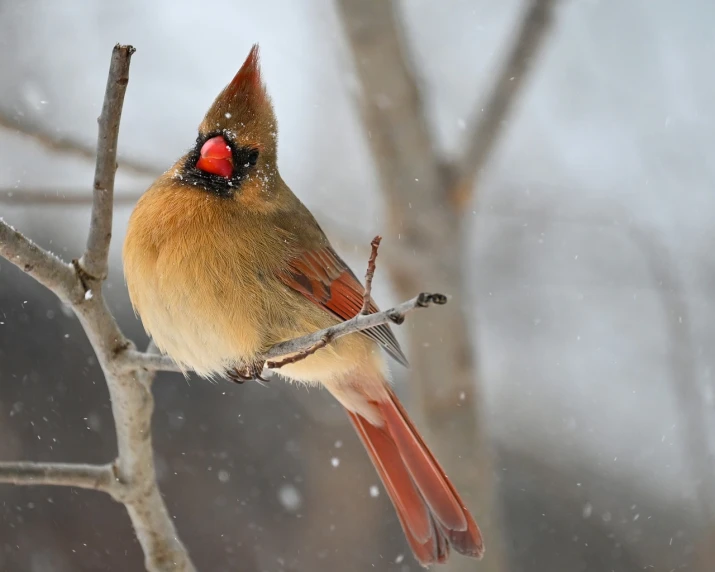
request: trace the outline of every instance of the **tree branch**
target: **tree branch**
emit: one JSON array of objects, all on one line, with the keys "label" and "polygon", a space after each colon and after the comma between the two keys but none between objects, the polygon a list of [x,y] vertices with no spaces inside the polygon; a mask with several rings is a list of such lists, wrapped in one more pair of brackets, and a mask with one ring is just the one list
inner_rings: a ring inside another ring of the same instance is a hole
[{"label": "tree branch", "polygon": [[[387,310],[366,315],[360,313],[351,319],[310,334],[301,337],[275,344],[262,356],[268,369],[276,369],[299,360],[285,361],[281,359],[296,354],[301,354],[303,359],[323,347],[343,336],[372,328],[387,323],[398,325],[402,324],[407,314],[415,310],[428,307],[433,304],[440,305],[446,304],[450,298],[442,294],[436,293],[421,293],[414,298]],[[140,367],[146,371],[182,371],[175,362],[167,356],[151,353],[144,353],[133,350],[125,352],[121,359],[126,360],[126,367]]]},{"label": "tree branch", "polygon": [[80,295],[80,284],[71,266],[67,264],[53,254],[43,249],[0,218],[0,255],[16,265],[54,293],[64,301],[69,303]]},{"label": "tree branch", "polygon": [[371,243],[371,252],[368,263],[365,280],[365,290],[363,294],[363,304],[360,313],[366,316],[369,312],[371,297],[372,282],[376,268],[376,260],[380,243],[382,239],[380,236],[376,236]]},{"label": "tree branch", "polygon": [[280,369],[286,365],[296,363],[312,355],[329,344],[330,340],[327,336],[322,336],[317,341],[307,348],[301,350],[286,357],[277,360],[265,361],[265,368],[270,369]]},{"label": "tree branch", "polygon": [[479,111],[467,138],[465,153],[454,167],[457,171],[456,181],[448,192],[457,207],[461,209],[472,199],[477,177],[486,164],[494,149],[503,124],[522,90],[552,26],[555,0],[530,0],[528,9],[515,36],[515,41],[495,82],[483,108]]},{"label": "tree branch", "polygon": [[0,462],[0,483],[7,483],[17,485],[46,485],[67,486],[102,491],[112,494],[117,483],[113,471],[112,465],[102,465],[50,463],[14,462]]},{"label": "tree branch", "polygon": [[80,262],[83,269],[91,276],[104,279],[108,270],[108,255],[112,232],[112,222],[114,186],[119,129],[124,98],[127,86],[130,61],[135,49],[130,46],[117,46],[113,52],[108,79],[106,94],[102,111],[99,120],[99,128],[91,221],[86,250]]},{"label": "tree branch", "polygon": [[[480,499],[474,513],[490,543],[490,556],[482,564],[483,572],[503,572],[508,569],[507,541],[500,528],[499,496],[494,477],[489,440],[485,436],[485,426],[480,409],[483,405],[474,343],[471,339],[474,327],[465,317],[464,309],[473,290],[464,278],[464,257],[467,250],[463,204],[470,200],[477,176],[489,157],[499,131],[523,81],[530,56],[526,52],[544,42],[535,17],[533,27],[524,25],[517,37],[517,47],[506,61],[506,68],[490,93],[485,114],[470,133],[465,155],[457,166],[446,168],[432,134],[406,44],[397,0],[336,0],[361,88],[356,97],[366,133],[366,138],[379,176],[392,234],[398,239],[385,253],[393,286],[401,299],[416,291],[426,275],[437,289],[451,292],[461,303],[452,305],[435,317],[416,316],[407,338],[413,361],[411,389],[414,409],[424,417],[426,434],[465,499]],[[546,15],[555,0],[531,0],[529,14]],[[446,567],[453,572],[472,569],[472,563],[454,560]],[[468,190],[454,199],[460,186]],[[461,439],[462,447],[455,447],[456,439]],[[434,378],[443,380],[437,387]]]},{"label": "tree branch", "polygon": [[433,226],[442,206],[443,197],[433,191],[440,190],[441,180],[437,177],[438,165],[422,99],[415,76],[402,44],[402,28],[396,13],[396,2],[381,0],[338,0],[337,5],[352,53],[357,74],[362,84],[362,89],[356,100],[369,135],[369,142],[382,184],[382,188],[387,197],[393,224],[406,236],[421,232],[407,210],[408,199],[413,210],[420,213],[423,219]]},{"label": "tree branch", "polygon": [[[0,188],[0,205],[7,205],[17,207],[31,206],[58,207],[81,206],[85,207],[93,204],[93,196],[89,193],[83,193],[75,189],[14,188]],[[312,210],[323,229],[330,238],[333,245],[344,251],[352,251],[367,252],[364,245],[365,236],[356,228],[349,228],[344,224],[335,220],[332,216]],[[133,206],[138,201],[142,194],[143,190],[135,190],[114,193],[114,206]]]},{"label": "tree branch", "polygon": [[349,320],[308,335],[274,345],[264,356],[268,360],[277,357],[289,355],[293,353],[304,351],[317,343],[325,337],[329,343],[340,337],[353,333],[373,328],[386,323],[402,324],[407,314],[417,309],[426,308],[433,304],[442,305],[448,303],[448,297],[438,293],[421,293],[414,298],[385,311],[367,315],[359,314]]},{"label": "tree branch", "polygon": [[106,481],[100,469],[84,466],[33,464],[5,464],[7,483],[17,479],[28,485],[32,477],[46,484],[82,483],[89,488],[105,489],[126,507],[145,556],[145,565],[150,572],[194,572],[194,566],[180,540],[157,485],[151,435],[151,417],[153,410],[151,387],[153,373],[145,371],[139,362],[130,368],[122,355],[134,350],[134,345],[124,337],[104,300],[102,286],[107,273],[107,259],[111,234],[112,206],[118,130],[133,47],[116,45],[113,51],[99,131],[94,197],[87,251],[81,263],[74,259],[71,267],[33,243],[4,222],[0,223],[0,253],[72,305],[92,345],[106,378],[116,428],[118,455],[112,467],[112,481]]},{"label": "tree branch", "polygon": [[[0,204],[17,207],[28,206],[89,206],[93,205],[93,196],[86,192],[80,192],[75,189],[51,189],[18,187],[20,188],[0,188]],[[143,192],[131,192],[115,193],[114,206],[134,205]]]},{"label": "tree branch", "polygon": [[[0,109],[0,127],[34,140],[45,148],[51,151],[73,155],[85,159],[94,160],[96,156],[96,149],[72,138],[61,136],[33,122],[17,113],[13,114],[7,110]],[[122,168],[133,172],[138,175],[155,177],[162,172],[152,165],[128,158],[123,158],[120,163]]]}]

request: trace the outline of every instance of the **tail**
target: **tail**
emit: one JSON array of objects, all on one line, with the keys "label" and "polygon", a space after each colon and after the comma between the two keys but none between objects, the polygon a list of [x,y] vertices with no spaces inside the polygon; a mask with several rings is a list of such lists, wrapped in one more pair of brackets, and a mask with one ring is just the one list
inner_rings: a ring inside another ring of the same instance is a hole
[{"label": "tail", "polygon": [[453,486],[415,428],[395,395],[388,388],[389,400],[382,402],[371,401],[384,420],[381,428],[372,424],[359,414],[347,411],[392,501],[405,534],[417,560],[424,566],[446,562],[451,545],[458,553],[481,559],[484,551],[482,537],[478,527]]}]

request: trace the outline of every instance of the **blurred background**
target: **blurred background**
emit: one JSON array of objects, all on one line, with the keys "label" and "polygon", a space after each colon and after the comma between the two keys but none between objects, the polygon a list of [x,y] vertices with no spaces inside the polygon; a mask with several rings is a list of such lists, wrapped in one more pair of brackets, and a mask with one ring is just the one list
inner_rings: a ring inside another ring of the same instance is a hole
[{"label": "blurred background", "polygon": [[[108,300],[123,330],[142,346],[148,341],[130,306],[121,271],[121,244],[132,205],[151,180],[194,144],[197,126],[216,94],[233,76],[254,42],[261,44],[264,77],[280,120],[280,170],[360,276],[364,270],[371,237],[384,235],[374,294],[384,308],[428,289],[452,294],[450,305],[413,314],[397,332],[413,364],[411,372],[393,367],[397,391],[482,525],[488,550],[482,563],[455,557],[446,570],[587,572],[715,570],[715,439],[713,258],[715,199],[715,83],[709,70],[715,60],[715,4],[706,0],[560,0],[406,0],[212,1],[128,0],[124,2],[0,0],[0,216],[68,261],[82,252],[89,222],[94,145],[111,49],[117,41],[136,46],[123,116]],[[273,382],[266,388],[161,374],[155,384],[154,440],[161,490],[199,571],[417,571],[394,511],[347,418],[326,393]],[[0,460],[107,462],[117,453],[107,390],[88,341],[71,310],[9,263],[0,259]],[[100,493],[74,489],[0,486],[0,571],[135,571],[144,561],[124,508]]]}]

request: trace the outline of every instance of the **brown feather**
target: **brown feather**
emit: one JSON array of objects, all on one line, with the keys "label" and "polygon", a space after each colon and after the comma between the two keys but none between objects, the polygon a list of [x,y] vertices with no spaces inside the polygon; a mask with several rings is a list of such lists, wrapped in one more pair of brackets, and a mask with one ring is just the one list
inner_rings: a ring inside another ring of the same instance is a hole
[{"label": "brown feather", "polygon": [[401,459],[398,449],[388,433],[384,429],[372,425],[359,415],[348,411],[349,417],[362,440],[375,467],[405,527],[405,532],[410,534],[420,544],[425,543],[432,535],[432,525],[427,507],[412,481],[410,475]]},{"label": "brown feather", "polygon": [[[394,443],[389,436],[356,414],[347,412],[365,447],[391,500],[410,548],[421,565],[426,566],[434,562],[443,562],[449,549],[448,541],[442,532],[437,528],[424,502],[411,479],[399,455]],[[441,558],[441,552],[446,554]]]},{"label": "brown feather", "polygon": [[395,508],[405,534],[416,557],[422,565],[446,561],[451,543],[458,552],[480,558],[483,553],[483,545],[480,531],[456,491],[427,447],[394,394],[390,390],[387,401],[373,403],[381,412],[384,422],[382,427],[376,427],[356,413],[347,412],[371,459]]},{"label": "brown feather", "polygon": [[[330,246],[326,245],[314,250],[305,251],[293,258],[289,263],[287,271],[280,274],[279,278],[289,287],[302,294],[313,303],[327,310],[341,320],[348,320],[356,316],[361,310],[363,302],[364,288],[352,271]],[[361,332],[376,341],[397,361],[403,365],[408,366],[407,360],[388,324],[384,324]],[[371,298],[369,309],[371,313],[379,311],[378,307]]]},{"label": "brown feather", "polygon": [[[462,515],[466,521],[466,529],[454,529],[446,531],[451,543],[459,553],[474,557],[481,558],[484,552],[483,539],[478,526],[465,506],[461,498],[419,433],[414,426],[402,404],[392,392],[390,392],[391,402],[400,419],[408,429],[412,439],[417,442],[420,451],[425,457],[417,456],[421,463],[431,465],[442,478],[442,484],[448,488],[449,492],[438,486],[439,495],[450,495],[455,503],[461,508]],[[391,410],[389,406],[384,409]]]},{"label": "brown feather", "polygon": [[259,48],[258,44],[254,44],[242,66],[232,80],[225,89],[225,96],[234,96],[240,93],[247,97],[254,97],[263,98],[265,95],[265,91],[262,86],[259,58]]}]

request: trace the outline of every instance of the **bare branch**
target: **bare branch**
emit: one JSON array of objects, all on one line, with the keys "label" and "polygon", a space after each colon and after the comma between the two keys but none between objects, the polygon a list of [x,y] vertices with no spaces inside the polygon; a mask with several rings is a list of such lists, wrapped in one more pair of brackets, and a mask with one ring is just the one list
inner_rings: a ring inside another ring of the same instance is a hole
[{"label": "bare branch", "polygon": [[[100,478],[100,484],[126,507],[145,556],[145,565],[150,572],[194,572],[194,566],[180,540],[157,485],[151,435],[151,417],[153,410],[153,399],[150,386],[154,373],[142,370],[140,362],[129,368],[123,354],[134,351],[134,345],[125,338],[109,310],[103,297],[102,284],[106,277],[108,248],[111,237],[112,206],[118,127],[128,78],[129,62],[134,49],[130,46],[116,46],[113,52],[100,126],[93,208],[87,251],[81,264],[76,260],[69,266],[37,246],[2,221],[0,225],[0,253],[71,304],[85,330],[104,372],[110,395],[117,436],[118,457],[112,466],[112,486]],[[98,488],[91,469],[82,473],[64,466],[8,464],[7,471],[8,479],[24,479],[23,484],[29,484],[29,477],[19,477],[23,474],[35,476],[47,484],[63,484],[62,479],[85,483],[90,488]]]},{"label": "bare branch", "polygon": [[[19,187],[21,188],[0,188],[0,204],[19,207],[26,206],[47,206],[51,207],[60,206],[91,206],[93,202],[93,196],[88,192],[83,193],[74,189],[48,189]],[[141,195],[141,192],[131,192],[115,193],[114,206],[134,205]]]},{"label": "bare branch", "polygon": [[129,370],[138,367],[147,372],[163,371],[172,372],[185,372],[181,367],[168,356],[164,354],[149,352],[143,352],[132,349],[127,349],[118,356],[118,362],[122,363],[124,369]]},{"label": "bare branch", "polygon": [[112,224],[114,181],[116,169],[117,147],[122,108],[128,82],[128,76],[131,57],[135,50],[132,46],[124,46],[116,45],[113,51],[103,108],[99,120],[99,128],[91,221],[86,250],[80,262],[83,269],[91,276],[101,278],[106,276],[108,269],[107,261],[112,232]]},{"label": "bare branch", "polygon": [[[268,369],[279,368],[288,363],[293,363],[308,356],[342,336],[373,328],[382,324],[389,323],[399,325],[403,323],[406,315],[415,310],[428,307],[433,304],[440,305],[446,304],[450,298],[442,294],[436,293],[420,293],[419,295],[388,310],[366,315],[360,314],[349,320],[310,334],[273,345],[262,357],[266,360]],[[124,352],[125,367],[137,366],[147,371],[181,371],[177,364],[166,356],[134,351]],[[282,360],[287,356],[292,357],[296,354],[306,354],[299,358],[289,361]]]},{"label": "bare branch", "polygon": [[413,68],[404,49],[401,23],[395,12],[396,2],[380,0],[338,0],[337,4],[353,56],[354,65],[363,87],[356,99],[369,137],[369,142],[386,197],[393,226],[408,236],[421,233],[421,225],[407,208],[409,201],[413,212],[419,212],[422,219],[434,226],[435,218],[439,219],[444,200],[441,186],[442,182],[423,103]]},{"label": "bare branch", "polygon": [[46,485],[67,486],[102,491],[112,494],[116,481],[111,464],[102,465],[51,463],[14,462],[0,462],[0,483],[5,483],[17,485]]},{"label": "bare branch", "polygon": [[456,166],[457,172],[456,182],[450,190],[450,195],[458,208],[463,208],[472,198],[477,177],[487,162],[495,146],[503,124],[523,88],[543,45],[554,20],[553,13],[556,0],[531,0],[520,26],[515,35],[515,41],[494,84],[485,104],[478,113],[466,142],[466,151]]},{"label": "bare branch", "polygon": [[56,256],[40,247],[0,218],[0,254],[60,297],[64,302],[70,302],[78,296],[80,292],[78,280],[72,268]]},{"label": "bare branch", "polygon": [[369,329],[385,323],[392,323],[399,325],[403,323],[406,315],[414,310],[428,307],[433,304],[442,305],[447,303],[449,297],[438,293],[421,293],[414,298],[385,311],[367,315],[359,314],[353,318],[312,334],[277,344],[271,347],[265,355],[265,359],[272,359],[276,357],[289,355],[298,352],[304,351],[318,343],[321,339],[326,338],[329,343],[340,337],[360,331]]},{"label": "bare branch", "polygon": [[360,313],[366,316],[369,312],[371,297],[372,282],[376,268],[375,262],[377,257],[379,247],[381,240],[381,236],[376,236],[371,243],[371,252],[368,263],[365,280],[365,290],[363,296],[363,304]]},{"label": "bare branch", "polygon": [[[370,150],[379,175],[391,233],[400,238],[386,250],[387,268],[398,296],[403,299],[419,289],[426,276],[436,290],[448,291],[461,301],[460,306],[450,306],[433,318],[417,315],[407,337],[413,361],[411,391],[412,405],[425,421],[426,430],[444,466],[453,476],[455,484],[465,497],[482,500],[474,513],[491,545],[490,556],[483,564],[484,572],[502,572],[508,569],[506,543],[499,525],[500,511],[496,502],[491,453],[481,412],[480,384],[470,326],[461,308],[472,291],[464,279],[465,235],[463,228],[466,218],[448,193],[458,175],[447,176],[455,170],[446,169],[428,125],[428,118],[409,56],[397,0],[336,0],[361,88],[356,94]],[[472,563],[450,562],[450,570],[469,570]],[[425,351],[426,342],[435,338],[446,341]],[[454,446],[456,437],[464,440],[465,448]],[[443,380],[437,389],[433,382],[435,378]],[[448,411],[450,423],[443,422]],[[461,407],[453,407],[458,399]]]},{"label": "bare branch", "polygon": [[327,336],[323,336],[317,341],[309,347],[284,358],[265,362],[265,368],[270,369],[279,369],[286,365],[296,363],[306,358],[315,353],[319,350],[327,346],[330,340]]},{"label": "bare branch", "polygon": [[[85,159],[94,160],[96,156],[96,148],[71,138],[58,135],[18,114],[13,114],[7,110],[0,109],[0,127],[32,139],[50,151],[69,154]],[[128,158],[124,158],[119,162],[122,168],[133,172],[138,175],[149,176],[156,176],[162,172],[152,165]]]}]

